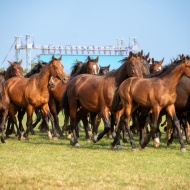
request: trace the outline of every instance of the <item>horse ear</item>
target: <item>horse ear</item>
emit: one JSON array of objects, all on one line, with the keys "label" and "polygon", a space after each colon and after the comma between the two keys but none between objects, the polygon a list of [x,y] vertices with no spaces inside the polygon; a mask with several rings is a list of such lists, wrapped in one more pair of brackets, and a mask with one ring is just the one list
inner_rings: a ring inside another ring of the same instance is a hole
[{"label": "horse ear", "polygon": [[142,49],[140,53],[141,55],[140,54],[141,58],[143,55],[143,51]]},{"label": "horse ear", "polygon": [[152,58],[152,64],[154,64],[154,58]]},{"label": "horse ear", "polygon": [[110,63],[108,67],[109,69],[110,67]]},{"label": "horse ear", "polygon": [[91,61],[91,59],[89,55],[87,59],[89,60],[87,61]]},{"label": "horse ear", "polygon": [[149,63],[150,63],[150,58],[146,61]]},{"label": "horse ear", "polygon": [[149,58],[149,53],[144,57],[147,59]]},{"label": "horse ear", "polygon": [[18,61],[18,65],[21,65],[22,63],[22,59],[19,63]]},{"label": "horse ear", "polygon": [[162,65],[164,61],[164,57],[160,62],[160,65]]},{"label": "horse ear", "polygon": [[62,58],[62,54],[59,59],[61,62]]},{"label": "horse ear", "polygon": [[97,58],[96,57],[95,61],[97,64],[99,57],[98,59],[98,55]]},{"label": "horse ear", "polygon": [[10,65],[13,65],[13,62],[8,61]]},{"label": "horse ear", "polygon": [[52,57],[52,61],[56,60],[55,59],[54,54]]}]

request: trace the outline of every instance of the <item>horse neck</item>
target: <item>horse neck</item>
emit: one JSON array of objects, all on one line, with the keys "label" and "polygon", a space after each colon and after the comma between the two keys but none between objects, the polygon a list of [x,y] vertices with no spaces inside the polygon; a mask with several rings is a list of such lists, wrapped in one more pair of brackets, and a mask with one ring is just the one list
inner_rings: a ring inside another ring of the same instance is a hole
[{"label": "horse neck", "polygon": [[36,75],[37,77],[38,83],[38,87],[45,88],[45,90],[48,86],[51,75],[50,74],[50,65],[49,64],[47,65],[42,69],[40,73]]},{"label": "horse neck", "polygon": [[174,69],[173,69],[166,74],[161,77],[163,81],[164,81],[167,87],[171,89],[169,90],[176,89],[176,87],[178,83],[184,74],[185,65],[184,64],[180,64],[176,66],[175,65]]},{"label": "horse neck", "polygon": [[114,78],[116,87],[119,87],[122,82],[126,79],[129,78],[127,69],[127,64],[123,63],[119,68],[113,71],[108,73],[107,76],[111,76],[111,77],[113,76]]}]

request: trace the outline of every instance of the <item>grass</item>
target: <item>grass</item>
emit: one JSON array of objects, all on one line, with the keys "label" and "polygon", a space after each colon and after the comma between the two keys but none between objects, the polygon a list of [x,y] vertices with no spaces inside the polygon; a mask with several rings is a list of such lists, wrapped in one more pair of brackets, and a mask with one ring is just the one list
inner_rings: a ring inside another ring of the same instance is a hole
[{"label": "grass", "polygon": [[[94,190],[121,189],[143,190],[156,189],[173,190],[181,189],[185,190],[190,188],[190,147],[186,145],[187,153],[181,153],[179,149],[181,147],[176,139],[173,143],[170,147],[166,147],[165,134],[162,135],[161,144],[159,148],[154,148],[151,141],[143,151],[130,152],[131,147],[129,143],[123,145],[123,150],[110,150],[109,146],[112,140],[105,137],[96,144],[86,142],[83,130],[81,134],[79,141],[81,148],[74,148],[70,146],[69,140],[64,136],[57,141],[49,140],[46,133],[40,133],[36,128],[36,135],[29,135],[30,141],[18,141],[16,137],[12,135],[6,140],[6,144],[0,144],[0,189],[6,190],[7,189],[15,190],[19,189],[41,189],[45,190],[54,189],[74,189],[85,190],[89,189]],[[136,144],[138,145],[138,139],[135,135]],[[63,121],[60,114],[61,124]]]}]

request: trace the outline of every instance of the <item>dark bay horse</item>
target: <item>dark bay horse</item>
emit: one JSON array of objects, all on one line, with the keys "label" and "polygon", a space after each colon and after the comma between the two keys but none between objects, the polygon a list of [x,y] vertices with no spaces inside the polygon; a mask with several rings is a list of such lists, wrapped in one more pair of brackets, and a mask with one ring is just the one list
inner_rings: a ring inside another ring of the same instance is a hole
[{"label": "dark bay horse", "polygon": [[[29,78],[19,77],[15,77],[10,79],[5,82],[5,90],[9,97],[12,103],[9,108],[9,113],[13,119],[16,124],[16,120],[15,116],[16,112],[18,109],[18,107],[26,108],[27,114],[27,120],[26,125],[27,127],[25,135],[26,139],[28,138],[28,135],[31,129],[33,112],[36,108],[40,108],[42,111],[47,123],[48,123],[48,118],[49,118],[52,124],[53,131],[53,135],[55,135],[55,130],[53,118],[50,112],[48,104],[49,98],[49,88],[48,90],[49,80],[51,76],[53,76],[60,79],[63,83],[67,82],[66,75],[63,70],[63,66],[61,63],[61,56],[58,60],[53,56],[52,55],[52,60],[45,66],[43,68],[40,73],[34,75]],[[48,130],[48,134],[49,138],[52,138],[50,131],[51,130]]]},{"label": "dark bay horse", "polygon": [[99,75],[103,75],[107,74],[110,70],[110,65],[106,66],[100,66],[99,73]]},{"label": "dark bay horse", "polygon": [[134,56],[130,51],[129,57],[122,60],[122,65],[117,69],[112,71],[105,75],[99,76],[101,75],[92,75],[82,74],[75,77],[68,83],[67,89],[63,97],[62,102],[62,106],[65,112],[65,114],[70,116],[70,122],[73,135],[74,139],[70,142],[75,146],[80,146],[77,139],[76,130],[77,129],[76,122],[76,114],[79,107],[81,106],[89,112],[93,112],[98,113],[102,116],[104,124],[104,131],[97,136],[93,126],[93,141],[96,142],[100,140],[109,130],[110,128],[109,113],[113,98],[116,90],[119,86],[126,78],[134,76],[143,77],[142,68],[142,64],[141,60],[142,58],[141,54],[136,55]]},{"label": "dark bay horse", "polygon": [[[118,93],[124,105],[124,115],[122,118],[122,122],[124,123],[129,135],[131,145],[133,150],[137,149],[136,148],[132,134],[130,130],[130,125],[129,125],[131,113],[135,110],[140,106],[148,108],[152,111],[152,121],[151,126],[150,133],[145,135],[145,134],[142,135],[142,139],[140,143],[140,148],[143,149],[149,142],[151,137],[154,136],[154,141],[156,138],[156,133],[158,118],[160,113],[162,109],[165,109],[172,119],[174,123],[177,130],[180,144],[181,145],[180,150],[184,153],[186,150],[184,144],[183,139],[180,132],[179,120],[176,116],[175,108],[174,104],[177,96],[176,91],[176,87],[183,75],[190,77],[190,58],[188,57],[181,56],[181,58],[176,64],[176,62],[163,69],[163,71],[155,77],[143,79],[136,77],[130,78],[126,80],[121,84],[119,88]],[[112,149],[118,141],[121,129],[119,126],[113,143],[111,145]]]}]

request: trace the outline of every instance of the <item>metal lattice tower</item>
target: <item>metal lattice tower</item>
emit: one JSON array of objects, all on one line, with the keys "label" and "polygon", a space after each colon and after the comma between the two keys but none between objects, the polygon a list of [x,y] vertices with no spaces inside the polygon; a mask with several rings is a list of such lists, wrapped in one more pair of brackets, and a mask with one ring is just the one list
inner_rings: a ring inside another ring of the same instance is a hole
[{"label": "metal lattice tower", "polygon": [[32,69],[31,68],[31,52],[33,49],[36,50],[41,50],[43,55],[44,54],[53,54],[72,55],[123,55],[123,56],[127,55],[129,51],[133,51],[135,54],[138,50],[139,46],[137,42],[136,37],[130,37],[129,40],[129,44],[127,47],[124,43],[124,38],[117,38],[117,45],[115,46],[109,45],[111,46],[97,46],[93,45],[87,46],[80,46],[66,45],[62,46],[58,45],[37,45],[32,42],[32,40],[33,34],[26,34],[26,40],[25,44],[21,44],[21,37],[23,36],[15,36],[15,42],[16,40],[15,49],[16,58],[17,62],[19,60],[20,50],[26,50],[26,65],[28,70]]}]

